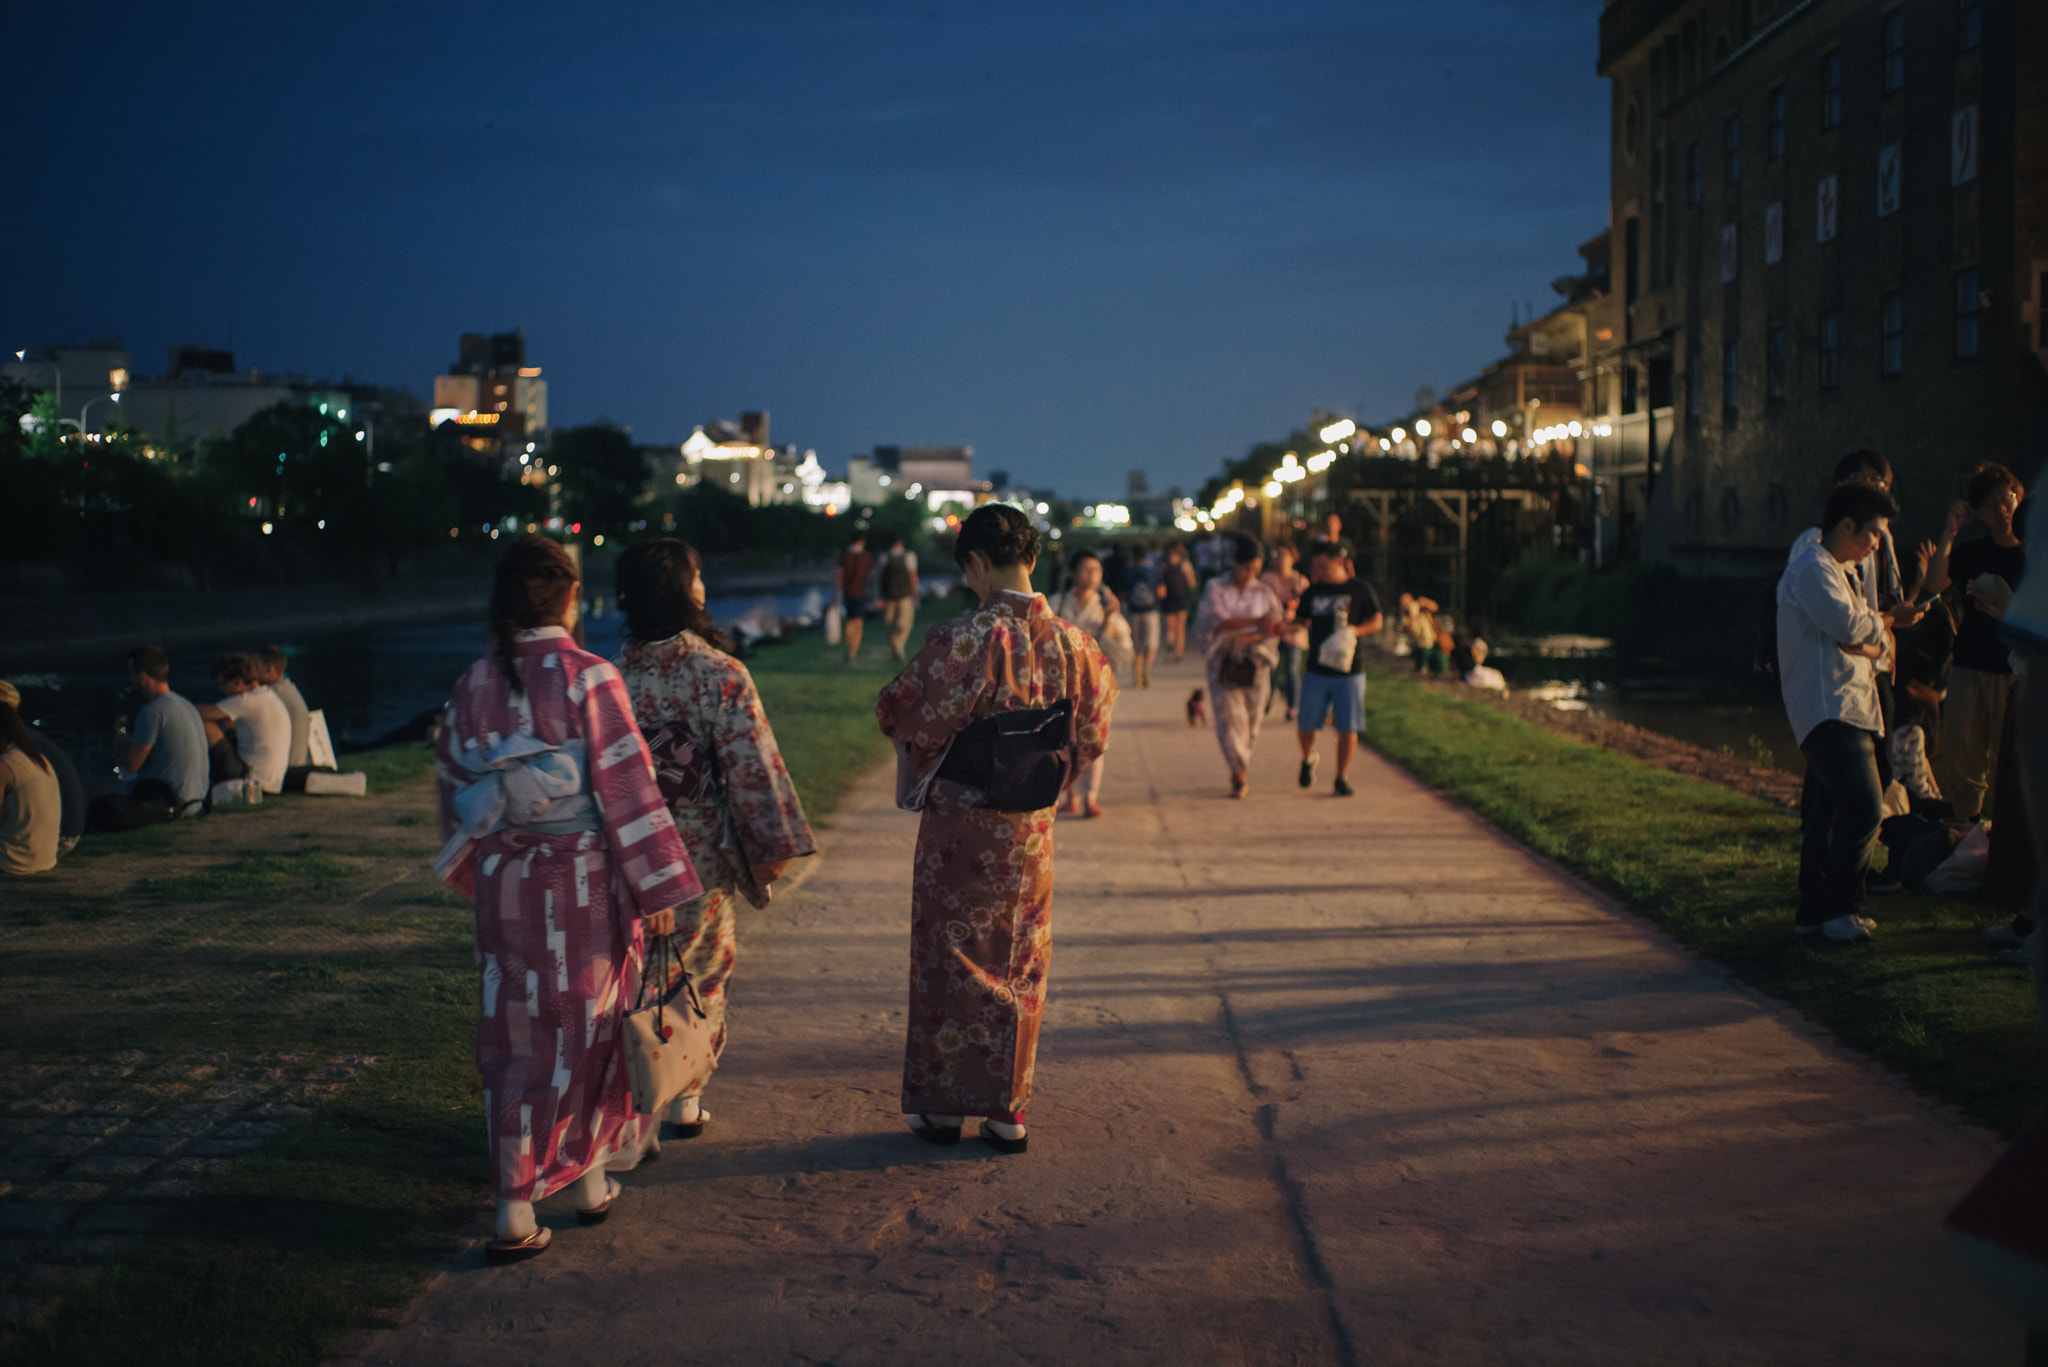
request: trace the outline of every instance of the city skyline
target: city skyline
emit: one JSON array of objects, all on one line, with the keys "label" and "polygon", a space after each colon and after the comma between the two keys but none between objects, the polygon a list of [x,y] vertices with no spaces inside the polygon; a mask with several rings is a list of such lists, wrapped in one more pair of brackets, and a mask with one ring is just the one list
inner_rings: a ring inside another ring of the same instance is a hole
[{"label": "city skyline", "polygon": [[385,13],[344,25],[337,11],[179,16],[104,11],[24,16],[21,29],[47,51],[89,50],[105,77],[87,98],[57,70],[31,71],[8,95],[25,185],[50,187],[1,211],[28,271],[0,312],[11,347],[121,333],[144,374],[175,343],[233,345],[239,365],[429,391],[459,332],[524,327],[561,426],[609,417],[646,442],[682,440],[696,423],[769,407],[782,433],[835,465],[880,443],[961,443],[1017,479],[1092,498],[1119,494],[1127,468],[1191,489],[1227,459],[1327,408],[1370,420],[1405,409],[1418,385],[1447,386],[1499,355],[1511,307],[1555,303],[1544,282],[1577,269],[1573,248],[1606,226],[1606,90],[1594,71],[1597,5],[1474,3],[1383,7],[1361,17],[1334,5],[1125,7],[1102,19],[1065,7],[1024,16],[776,5],[744,14],[497,9],[487,26],[448,12],[407,27]]}]

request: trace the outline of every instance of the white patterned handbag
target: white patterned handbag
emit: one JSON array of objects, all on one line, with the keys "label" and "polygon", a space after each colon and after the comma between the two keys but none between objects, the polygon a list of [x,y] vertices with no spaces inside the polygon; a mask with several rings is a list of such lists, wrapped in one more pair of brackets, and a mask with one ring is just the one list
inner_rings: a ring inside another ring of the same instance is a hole
[{"label": "white patterned handbag", "polygon": [[[669,936],[658,937],[644,965],[640,994],[633,1008],[625,1014],[623,1035],[633,1107],[636,1114],[654,1115],[673,1099],[700,1093],[717,1065],[712,1024],[690,977],[685,969],[675,989],[664,991],[669,955],[673,952],[680,970],[682,953]],[[652,988],[656,999],[647,1001]]]}]

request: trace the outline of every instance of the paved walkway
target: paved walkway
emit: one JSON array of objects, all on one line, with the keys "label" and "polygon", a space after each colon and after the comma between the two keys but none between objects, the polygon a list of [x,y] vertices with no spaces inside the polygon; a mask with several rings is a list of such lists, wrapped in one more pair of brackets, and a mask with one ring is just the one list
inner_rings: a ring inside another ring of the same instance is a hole
[{"label": "paved walkway", "polygon": [[1212,734],[1183,724],[1189,666],[1119,704],[1102,821],[1060,823],[1052,989],[1028,1156],[920,1146],[896,1118],[913,817],[893,810],[887,774],[868,779],[826,831],[827,858],[807,886],[743,924],[731,1050],[711,1096],[711,1132],[636,1175],[611,1222],[585,1232],[559,1197],[541,1210],[560,1235],[549,1255],[515,1269],[486,1270],[474,1251],[393,1329],[352,1346],[374,1364],[973,1363],[1994,1363],[2019,1359],[2020,1334],[1965,1282],[1936,1225],[1994,1152],[1991,1144],[1379,762],[1362,755],[1349,802],[1328,796],[1328,742],[1318,791],[1298,790],[1291,730],[1276,726],[1262,741],[1250,801],[1229,802]]}]

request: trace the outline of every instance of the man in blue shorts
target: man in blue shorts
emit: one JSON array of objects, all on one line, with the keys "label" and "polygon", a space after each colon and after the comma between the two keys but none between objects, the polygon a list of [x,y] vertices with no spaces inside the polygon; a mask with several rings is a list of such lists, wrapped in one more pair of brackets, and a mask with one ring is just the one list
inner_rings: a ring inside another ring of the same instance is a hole
[{"label": "man in blue shorts", "polygon": [[[1365,657],[1361,639],[1382,629],[1382,609],[1371,586],[1353,576],[1351,562],[1340,544],[1323,541],[1311,547],[1309,563],[1310,584],[1299,600],[1294,619],[1307,625],[1309,632],[1297,719],[1302,756],[1298,784],[1311,788],[1317,760],[1316,735],[1325,724],[1333,725],[1338,734],[1334,796],[1353,795],[1346,776],[1364,723]],[[1339,628],[1348,628],[1351,648],[1347,650]]]}]

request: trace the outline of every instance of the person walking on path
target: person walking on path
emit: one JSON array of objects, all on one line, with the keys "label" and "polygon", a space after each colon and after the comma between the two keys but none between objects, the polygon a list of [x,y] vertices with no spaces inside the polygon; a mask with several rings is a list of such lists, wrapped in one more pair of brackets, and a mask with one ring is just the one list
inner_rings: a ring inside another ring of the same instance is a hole
[{"label": "person walking on path", "polygon": [[[1103,565],[1093,551],[1082,551],[1071,562],[1068,586],[1049,602],[1053,614],[1089,635],[1112,665],[1121,651],[1116,641],[1115,625],[1121,610],[1117,599],[1103,584]],[[1065,798],[1072,813],[1093,819],[1103,814],[1097,801],[1107,757],[1098,755],[1092,763],[1073,772]]]},{"label": "person walking on path", "polygon": [[[1875,924],[1862,915],[1866,878],[1883,816],[1876,750],[1882,725],[1872,665],[1886,647],[1890,622],[1874,609],[1851,579],[1850,569],[1872,553],[1898,510],[1888,494],[1868,483],[1839,484],[1828,497],[1819,537],[1796,541],[1776,590],[1778,648],[1782,696],[1791,726],[1808,763],[1801,796],[1801,839],[1796,933],[1843,942],[1868,938]],[[1909,625],[1910,604],[1893,620]]]},{"label": "person walking on path", "polygon": [[1060,620],[1029,584],[1039,550],[1039,535],[1018,509],[990,503],[972,513],[961,528],[953,553],[980,607],[931,628],[922,652],[879,696],[877,722],[899,752],[899,804],[922,812],[914,860],[910,989],[901,1106],[912,1131],[930,1143],[957,1144],[966,1116],[984,1116],[980,1137],[1002,1152],[1022,1152],[1049,967],[1054,825],[1052,809],[1001,812],[984,806],[985,792],[945,773],[957,737],[974,722],[1021,709],[1070,706],[1071,767],[1086,767],[1105,751],[1118,687],[1102,652],[1084,632]]},{"label": "person walking on path", "polygon": [[1240,533],[1231,537],[1232,569],[1206,584],[1193,630],[1204,651],[1216,735],[1230,774],[1230,797],[1242,798],[1247,791],[1250,762],[1264,712],[1277,650],[1273,639],[1284,629],[1285,615],[1280,603],[1259,577],[1264,559],[1257,540]]},{"label": "person walking on path", "polygon": [[884,601],[884,618],[888,633],[892,659],[899,664],[906,659],[906,645],[913,627],[919,599],[919,582],[916,555],[907,549],[901,536],[895,536],[892,541],[881,568],[881,595]]},{"label": "person walking on path", "polygon": [[[1269,564],[1260,577],[1281,605],[1286,618],[1291,621],[1302,593],[1311,581],[1296,568],[1298,555],[1292,543],[1283,541],[1274,546]],[[1273,694],[1284,698],[1286,720],[1293,721],[1299,704],[1305,636],[1291,626],[1278,640],[1279,662]],[[1271,695],[1264,710],[1270,711]]]},{"label": "person walking on path", "polygon": [[1338,544],[1320,541],[1310,552],[1311,585],[1302,593],[1294,618],[1307,629],[1307,648],[1297,732],[1302,755],[1298,779],[1301,788],[1311,788],[1317,763],[1316,738],[1324,724],[1336,730],[1336,770],[1333,793],[1340,797],[1353,795],[1347,776],[1364,723],[1365,652],[1359,648],[1360,638],[1376,633],[1383,625],[1382,608],[1371,585],[1353,575],[1350,561]]},{"label": "person walking on path", "polygon": [[[679,540],[667,539],[632,546],[621,555],[615,574],[616,597],[626,618],[626,639],[617,664],[654,763],[656,779],[705,892],[674,909],[682,972],[690,975],[711,1023],[714,1068],[725,1047],[727,987],[736,961],[735,893],[760,909],[791,860],[816,853],[816,844],[749,673],[726,649],[726,642],[705,611],[701,563],[695,550]],[[694,1094],[675,1099],[668,1118],[685,1138],[699,1134],[709,1117]]]},{"label": "person walking on path", "polygon": [[490,1262],[514,1262],[543,1252],[552,1235],[534,1222],[533,1202],[574,1184],[582,1223],[603,1221],[620,1192],[605,1166],[629,1166],[654,1146],[659,1121],[633,1115],[621,1033],[623,1012],[640,985],[645,936],[672,933],[676,908],[704,892],[659,787],[623,681],[612,664],[575,646],[572,634],[580,609],[579,571],[561,546],[539,535],[517,538],[495,566],[490,612],[493,652],[467,669],[446,708],[436,744],[443,846],[435,874],[475,902],[481,1009],[477,1042],[497,1211],[496,1236],[486,1249]]},{"label": "person walking on path", "polygon": [[[1986,463],[1972,473],[1966,487],[1966,500],[1955,505],[1927,571],[1925,591],[1939,594],[1953,585],[1963,585],[1967,601],[1958,627],[1943,714],[1941,746],[1937,762],[1943,770],[1942,785],[1960,819],[1973,821],[1981,814],[1989,787],[1993,760],[2016,683],[2007,645],[2000,633],[2000,613],[2026,569],[2025,547],[2013,528],[2014,515],[2025,493],[2018,480],[2004,466]],[[1972,517],[1987,529],[1987,536],[1956,545],[1957,535]]]},{"label": "person walking on path", "polygon": [[1174,663],[1181,662],[1185,652],[1190,600],[1199,582],[1183,543],[1175,541],[1168,543],[1160,570],[1159,598],[1166,645],[1171,651]]},{"label": "person walking on path", "polygon": [[868,585],[875,558],[867,551],[865,535],[857,533],[839,559],[837,581],[842,601],[843,627],[847,661],[850,666],[857,663],[866,617],[869,610]]},{"label": "person walking on path", "polygon": [[1150,688],[1152,669],[1162,641],[1162,626],[1160,593],[1162,570],[1158,553],[1139,545],[1126,576],[1125,607],[1133,638],[1133,680],[1140,689]]}]

